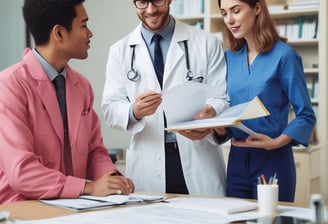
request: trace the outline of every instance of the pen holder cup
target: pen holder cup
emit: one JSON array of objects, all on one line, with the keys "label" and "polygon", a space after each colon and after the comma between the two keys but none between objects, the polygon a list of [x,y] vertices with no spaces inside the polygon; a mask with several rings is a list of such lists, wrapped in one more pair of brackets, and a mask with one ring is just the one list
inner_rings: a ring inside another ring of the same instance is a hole
[{"label": "pen holder cup", "polygon": [[277,211],[278,203],[278,196],[279,186],[276,184],[260,184],[258,185],[257,186],[257,190],[258,202],[259,212],[263,214],[271,214],[276,212]]}]

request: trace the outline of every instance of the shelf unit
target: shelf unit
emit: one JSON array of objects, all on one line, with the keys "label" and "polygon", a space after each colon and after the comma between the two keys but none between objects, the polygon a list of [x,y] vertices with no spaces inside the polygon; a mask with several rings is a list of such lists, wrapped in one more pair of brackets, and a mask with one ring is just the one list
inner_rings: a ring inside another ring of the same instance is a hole
[{"label": "shelf unit", "polygon": [[[320,170],[328,170],[328,153],[324,152],[322,159],[319,155],[328,144],[328,125],[325,116],[328,110],[326,100],[328,95],[326,89],[328,81],[325,75],[327,71],[326,59],[328,54],[327,51],[328,47],[327,40],[327,28],[325,23],[318,23],[318,36],[313,39],[289,39],[288,43],[296,49],[302,58],[305,77],[315,77],[322,83],[317,83],[316,88],[318,87],[319,97],[310,99],[314,107],[316,107],[315,111],[319,111],[317,115],[317,126],[320,144],[315,146],[315,150],[311,147],[301,152],[296,150],[294,153],[298,176],[301,179],[300,173],[306,170],[311,174],[312,170],[316,170],[314,182],[310,174],[306,181],[302,180],[298,180],[296,196],[296,203],[305,206],[309,205],[308,201],[310,197],[310,193],[318,193],[323,187],[327,188],[326,192],[322,191],[328,200],[328,179],[324,179],[324,182],[320,185],[322,175],[327,175],[320,172],[318,168],[320,163],[324,163],[323,167],[327,169]],[[217,0],[203,0],[204,6],[204,13],[196,16],[183,16],[175,15],[176,18],[188,24],[202,23],[205,31],[216,33],[220,32],[224,26],[223,19],[219,12]],[[327,21],[327,4],[326,0],[319,0],[320,8],[297,10],[291,10],[285,9],[271,12],[272,17],[278,24],[280,21],[293,19],[301,16],[306,18],[315,17],[322,21]],[[266,0],[268,5],[286,3],[286,0]]]},{"label": "shelf unit", "polygon": [[308,148],[294,149],[294,158],[296,167],[297,175],[296,179],[297,181],[296,185],[295,204],[302,207],[310,207],[311,194],[320,192],[320,168],[318,165],[318,161],[320,160],[319,145],[315,145]]},{"label": "shelf unit", "polygon": [[320,186],[321,193],[325,198],[326,205],[328,201],[328,177],[327,173],[328,167],[328,122],[327,123],[328,104],[327,100],[328,96],[327,88],[328,84],[328,78],[327,80],[328,70],[327,60],[328,56],[328,29],[327,25],[328,17],[328,2],[325,0],[320,0],[319,15],[319,64],[319,98],[320,106],[318,112],[318,122],[317,120],[318,128],[318,136],[320,144],[320,173],[321,171]]}]

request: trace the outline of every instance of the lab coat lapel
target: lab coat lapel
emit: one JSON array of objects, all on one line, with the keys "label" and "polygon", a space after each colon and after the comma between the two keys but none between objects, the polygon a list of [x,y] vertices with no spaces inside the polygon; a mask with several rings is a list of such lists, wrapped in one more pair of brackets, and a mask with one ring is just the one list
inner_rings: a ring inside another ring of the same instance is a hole
[{"label": "lab coat lapel", "polygon": [[176,22],[175,29],[168,52],[166,58],[164,75],[163,80],[163,86],[164,86],[166,82],[170,77],[170,76],[174,74],[173,72],[178,65],[179,61],[183,59],[184,56],[185,58],[185,51],[183,43],[184,40],[188,40],[188,30],[184,29],[184,26],[181,26],[181,22],[177,21]]},{"label": "lab coat lapel", "polygon": [[173,75],[173,71],[177,65],[180,60],[184,57],[184,50],[180,48],[183,44],[182,42],[180,43],[172,40],[170,47],[167,54],[166,59],[164,72],[163,83],[163,87],[165,83],[168,80],[171,75]]},{"label": "lab coat lapel", "polygon": [[158,82],[155,70],[153,64],[152,60],[145,42],[144,41],[141,34],[141,24],[139,24],[136,28],[131,34],[128,41],[129,46],[135,45],[135,66],[139,71],[142,77],[142,79],[147,79],[148,82],[150,78],[152,82],[153,83],[158,87],[158,90],[160,90],[160,86]]},{"label": "lab coat lapel", "polygon": [[[142,78],[147,79],[147,80],[150,79],[155,82],[158,83],[158,82],[155,70],[153,64],[153,63],[149,54],[148,49],[145,43],[144,42],[139,45],[136,46],[136,56],[135,60],[136,68],[138,68]],[[161,87],[158,84],[159,88]]]}]

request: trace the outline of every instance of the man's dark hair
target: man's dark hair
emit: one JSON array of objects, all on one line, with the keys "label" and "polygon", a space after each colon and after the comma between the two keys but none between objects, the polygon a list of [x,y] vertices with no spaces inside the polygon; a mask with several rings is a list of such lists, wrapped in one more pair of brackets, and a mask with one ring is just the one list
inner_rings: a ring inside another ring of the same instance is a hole
[{"label": "man's dark hair", "polygon": [[69,31],[71,30],[72,26],[72,21],[76,16],[75,6],[84,2],[84,0],[25,0],[23,7],[23,13],[24,19],[28,29],[31,33],[34,39],[36,45],[43,45],[49,41],[50,33],[53,27],[58,24],[64,27]]}]

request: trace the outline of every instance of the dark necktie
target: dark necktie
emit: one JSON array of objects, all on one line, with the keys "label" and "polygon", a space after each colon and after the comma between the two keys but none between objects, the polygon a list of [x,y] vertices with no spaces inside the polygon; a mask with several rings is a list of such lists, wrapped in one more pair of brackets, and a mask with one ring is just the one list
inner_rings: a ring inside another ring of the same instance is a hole
[{"label": "dark necktie", "polygon": [[59,106],[62,117],[64,129],[64,158],[65,172],[68,176],[73,174],[72,169],[72,163],[71,156],[69,139],[68,130],[68,122],[67,117],[66,102],[65,83],[65,79],[63,75],[57,75],[57,77],[53,80],[56,89],[56,93]]},{"label": "dark necktie", "polygon": [[[176,141],[176,137],[174,133],[165,131],[165,160],[166,182],[166,191],[169,193],[188,193],[188,190],[186,186],[183,174],[179,152]],[[152,39],[154,42],[154,66],[159,84],[162,87],[164,68],[164,63],[162,51],[160,45],[160,41],[162,37],[160,34],[155,34]],[[166,121],[165,112],[163,112],[164,118],[164,124],[166,128]]]},{"label": "dark necktie", "polygon": [[162,37],[162,36],[158,34],[154,34],[153,38],[152,38],[154,42],[155,46],[154,47],[154,67],[156,72],[157,78],[161,87],[162,87],[163,78],[164,66],[163,56],[162,51],[160,45],[160,41]]}]

